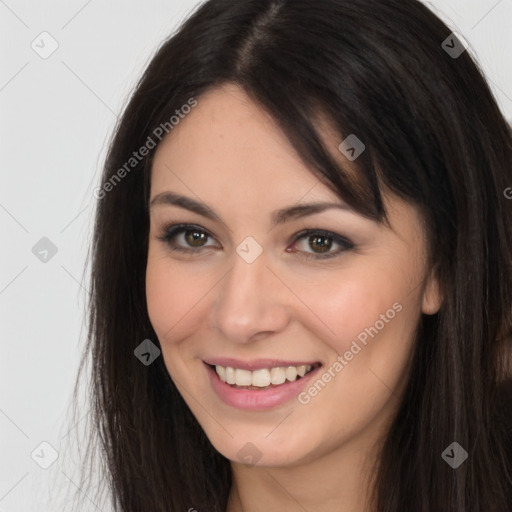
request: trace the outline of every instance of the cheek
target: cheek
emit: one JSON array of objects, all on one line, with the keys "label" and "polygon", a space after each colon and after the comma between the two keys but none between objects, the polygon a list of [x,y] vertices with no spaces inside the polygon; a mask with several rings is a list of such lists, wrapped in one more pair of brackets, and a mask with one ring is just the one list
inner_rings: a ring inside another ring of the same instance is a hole
[{"label": "cheek", "polygon": [[329,390],[318,399],[314,398],[318,390],[323,389],[323,384],[318,384],[304,400],[317,400],[327,406],[330,402],[339,404],[340,422],[351,416],[355,422],[378,411],[389,398],[390,389],[399,391],[405,381],[413,348],[414,334],[419,317],[419,289],[415,290],[406,266],[386,266],[383,272],[382,267],[365,262],[364,266],[340,271],[335,278],[316,279],[316,286],[305,285],[297,290],[307,299],[316,315],[302,315],[302,324],[306,324],[305,318],[311,319],[308,327],[328,350],[328,366],[322,374]]},{"label": "cheek", "polygon": [[180,361],[184,358],[178,353],[187,348],[187,344],[182,344],[177,340],[186,339],[190,334],[189,323],[193,316],[194,310],[190,305],[197,302],[197,289],[191,285],[188,276],[171,269],[163,257],[148,257],[148,264],[146,272],[146,296],[149,319],[158,338],[161,347],[163,360],[169,373],[174,376],[181,374]]},{"label": "cheek", "polygon": [[[318,316],[309,326],[318,337],[329,349],[329,363],[319,376],[319,380],[312,383],[299,398],[301,403],[314,408],[318,424],[335,424],[341,426],[341,432],[359,431],[383,409],[394,394],[398,396],[406,379],[413,346],[414,333],[419,316],[417,298],[404,276],[390,270],[384,273],[372,272],[368,265],[365,271],[350,271],[336,279],[336,283],[319,280],[316,287],[308,287],[308,298]],[[306,293],[306,287],[299,292]]]},{"label": "cheek", "polygon": [[188,336],[192,325],[197,324],[197,317],[201,309],[201,299],[207,292],[209,285],[204,279],[200,279],[193,273],[180,271],[179,265],[171,262],[164,256],[152,256],[150,250],[146,274],[146,294],[148,313],[151,323],[159,339],[163,349]]},{"label": "cheek", "polygon": [[[343,353],[350,349],[353,340],[359,340],[363,347],[364,342],[375,337],[377,330],[379,334],[395,329],[406,320],[409,321],[409,315],[405,311],[413,312],[413,308],[405,308],[404,299],[413,300],[402,273],[394,272],[388,268],[385,272],[372,269],[371,265],[366,264],[359,269],[355,268],[343,270],[312,279],[295,280],[295,288],[298,297],[305,298],[303,302],[309,306],[309,310],[304,310],[301,320],[303,324],[307,322],[309,328],[318,338],[322,340],[338,353]],[[410,319],[413,324],[415,319]]]}]

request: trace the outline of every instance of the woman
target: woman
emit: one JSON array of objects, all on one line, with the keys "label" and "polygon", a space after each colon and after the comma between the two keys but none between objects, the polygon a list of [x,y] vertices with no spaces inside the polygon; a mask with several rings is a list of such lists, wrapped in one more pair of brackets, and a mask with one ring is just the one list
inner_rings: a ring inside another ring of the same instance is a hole
[{"label": "woman", "polygon": [[357,511],[506,511],[512,508],[512,471],[510,457],[510,396],[504,392],[511,376],[512,205],[504,192],[511,184],[512,135],[482,75],[459,39],[421,3],[411,0],[211,0],[203,4],[158,51],[142,77],[115,131],[100,186],[92,254],[92,287],[88,356],[92,356],[95,439],[100,439],[116,511]]}]

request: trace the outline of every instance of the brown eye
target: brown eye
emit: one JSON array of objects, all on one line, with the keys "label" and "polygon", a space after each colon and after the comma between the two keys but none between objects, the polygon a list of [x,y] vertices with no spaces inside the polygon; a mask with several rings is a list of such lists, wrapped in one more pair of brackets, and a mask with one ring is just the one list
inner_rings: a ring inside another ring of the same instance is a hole
[{"label": "brown eye", "polygon": [[309,236],[308,242],[311,248],[315,250],[315,252],[328,252],[332,246],[332,239],[326,236]]},{"label": "brown eye", "polygon": [[[355,249],[355,245],[349,240],[335,233],[321,230],[307,230],[296,235],[292,247],[303,245],[297,249],[286,252],[298,252],[300,256],[306,259],[325,259],[337,256],[351,249]],[[174,250],[180,252],[200,255],[203,250],[216,245],[207,244],[208,240],[213,237],[203,229],[192,225],[184,224],[168,226],[163,233],[157,238],[167,244]],[[338,245],[338,250],[331,250]]]},{"label": "brown eye", "polygon": [[207,245],[207,240],[212,237],[203,229],[190,225],[181,224],[167,227],[161,235],[157,237],[160,240],[169,245],[172,249],[180,252],[199,253],[202,248],[212,247],[212,244]]},{"label": "brown eye", "polygon": [[195,247],[202,247],[204,243],[208,237],[205,233],[197,230],[188,230],[184,232],[184,237],[186,241],[190,246]]},{"label": "brown eye", "polygon": [[[356,247],[351,241],[337,234],[331,232],[320,230],[309,230],[299,233],[296,237],[293,246],[298,246],[300,250],[292,251],[301,253],[301,256],[307,259],[324,259],[334,257]],[[337,246],[340,247],[334,251],[330,250]]]}]

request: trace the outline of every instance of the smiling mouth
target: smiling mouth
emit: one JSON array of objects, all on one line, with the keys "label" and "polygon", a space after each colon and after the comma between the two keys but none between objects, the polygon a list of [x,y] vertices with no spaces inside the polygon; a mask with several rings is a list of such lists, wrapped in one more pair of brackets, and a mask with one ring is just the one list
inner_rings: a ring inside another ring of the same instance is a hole
[{"label": "smiling mouth", "polygon": [[316,363],[311,365],[265,368],[253,371],[218,365],[208,365],[217,375],[220,380],[235,389],[256,390],[265,390],[279,387],[299,380],[316,369],[321,366],[321,363]]}]

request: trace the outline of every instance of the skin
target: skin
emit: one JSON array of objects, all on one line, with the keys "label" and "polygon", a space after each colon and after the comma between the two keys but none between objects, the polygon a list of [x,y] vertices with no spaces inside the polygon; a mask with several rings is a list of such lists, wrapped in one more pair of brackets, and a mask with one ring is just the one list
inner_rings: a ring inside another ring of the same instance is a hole
[{"label": "skin", "polygon": [[[408,375],[416,327],[422,314],[434,314],[442,302],[437,280],[428,272],[426,261],[427,248],[421,217],[414,207],[387,193],[384,197],[392,229],[348,209],[330,209],[271,228],[272,211],[301,203],[342,201],[312,174],[270,116],[232,83],[201,95],[196,108],[163,140],[156,152],[152,172],[150,201],[168,190],[208,204],[223,222],[208,219],[175,205],[153,204],[150,213],[150,232],[146,284],[149,317],[159,339],[166,367],[183,397],[215,448],[232,462],[234,481],[227,511],[357,511],[373,509],[368,497],[379,446],[393,418]],[[216,356],[252,359],[268,357],[321,362],[326,370],[363,330],[375,324],[397,302],[403,307],[306,406],[295,399],[283,405],[263,412],[243,411],[224,404],[211,387],[203,360]],[[348,238],[356,247],[342,251],[334,240],[328,252],[338,254],[330,259],[304,259],[304,255],[322,254],[307,236],[295,242],[295,235],[304,229],[324,229]],[[172,243],[159,239],[169,224],[190,223],[207,232],[202,248],[181,232]],[[250,265],[236,253],[236,247],[249,235],[255,238],[264,252]],[[324,122],[321,130],[332,153],[345,167],[350,164],[337,149],[341,140]],[[242,465],[236,453],[250,441],[262,454],[255,466]],[[172,247],[189,247],[197,255],[182,253]]]}]

